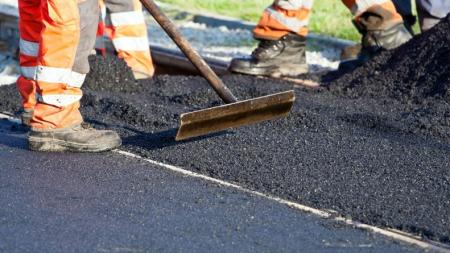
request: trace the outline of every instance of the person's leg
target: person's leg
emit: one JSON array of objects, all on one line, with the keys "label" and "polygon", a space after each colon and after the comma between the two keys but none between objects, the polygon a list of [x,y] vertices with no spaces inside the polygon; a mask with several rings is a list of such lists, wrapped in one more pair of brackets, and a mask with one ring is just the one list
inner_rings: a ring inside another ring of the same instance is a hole
[{"label": "person's leg", "polygon": [[111,24],[108,28],[112,31],[111,38],[119,57],[124,59],[132,70],[136,79],[149,78],[153,76],[154,72],[154,67],[151,56],[147,34],[147,30],[141,4],[139,0],[104,0]]},{"label": "person's leg", "polygon": [[308,27],[313,1],[311,0],[277,0],[272,5],[265,9],[262,16],[253,31],[254,37],[258,39],[272,40],[276,40],[290,33],[296,34],[305,37],[308,32]]},{"label": "person's leg", "polygon": [[306,36],[308,32],[308,26],[313,0],[277,0],[265,10],[259,22],[253,31],[254,37],[260,41],[259,45],[253,52],[250,58],[239,58],[233,59],[230,65],[230,70],[234,72],[253,75],[280,76],[293,76],[308,72],[308,67],[306,63]]},{"label": "person's leg", "polygon": [[36,105],[35,113],[32,119],[31,126],[36,129],[50,129],[61,128],[82,123],[82,118],[78,108],[82,93],[80,88],[84,77],[83,73],[72,73],[72,67],[75,59],[77,47],[79,41],[80,27],[77,0],[42,0],[41,8],[42,12],[43,28],[40,35],[40,45],[38,59],[38,65],[35,75],[37,80],[38,102]]},{"label": "person's leg", "polygon": [[395,48],[409,40],[411,36],[407,31],[403,23],[403,20],[401,16],[396,10],[395,6],[391,0],[343,0],[343,2],[351,11],[354,16],[354,23],[362,35],[362,44],[363,48],[377,50],[380,48],[387,49],[391,49]]},{"label": "person's leg", "polygon": [[357,58],[341,62],[339,68],[342,70],[351,70],[361,65],[381,50],[388,50],[393,49],[403,44],[412,38],[412,36],[405,26],[402,17],[397,11],[392,1],[390,0],[343,0],[343,3],[347,6],[354,16],[354,20],[353,21],[358,30],[362,34],[361,45],[362,45],[361,50]]},{"label": "person's leg", "polygon": [[419,18],[420,27],[422,32],[428,30],[438,23],[439,23],[441,19],[446,17],[450,12],[450,1],[446,0],[416,0],[417,10]]},{"label": "person's leg", "polygon": [[21,70],[22,68],[21,75],[17,81],[17,87],[22,99],[22,104],[24,111],[21,116],[23,125],[29,125],[36,101],[36,82],[34,79],[34,72],[27,72],[30,68],[35,69],[37,65],[37,58],[39,46],[39,40],[42,27],[41,19],[40,0],[19,0],[19,17],[20,43],[19,41],[20,51],[19,59]]},{"label": "person's leg", "polygon": [[[412,27],[415,23],[416,22],[416,18],[412,13],[412,6],[411,1],[407,0],[392,0],[396,10],[401,16],[403,20],[404,24],[406,28],[411,34],[412,36],[414,33]],[[362,48],[361,44],[357,44],[348,47],[344,49],[343,50],[341,54],[341,60],[345,60],[357,58],[360,53]]]},{"label": "person's leg", "polygon": [[113,131],[99,131],[82,127],[82,117],[79,111],[80,101],[82,94],[81,87],[89,70],[88,57],[95,43],[95,33],[97,26],[98,15],[97,0],[87,0],[80,2],[76,0],[42,0],[41,7],[43,29],[40,35],[38,57],[37,61],[38,65],[36,69],[28,68],[29,73],[33,71],[37,82],[37,101],[31,123],[31,131],[28,139],[30,149],[41,151],[60,151],[93,152],[109,150],[120,145],[120,138]]},{"label": "person's leg", "polygon": [[99,0],[99,9],[100,7],[98,26],[96,36],[95,49],[97,53],[97,54],[105,56],[106,54],[106,47],[104,39],[105,34],[106,36],[105,23],[106,11],[106,7],[103,0]]},{"label": "person's leg", "polygon": [[416,22],[416,18],[413,13],[412,2],[413,1],[407,0],[393,0],[393,2],[397,11],[402,17],[405,26],[411,34],[414,34],[412,27],[414,26]]}]

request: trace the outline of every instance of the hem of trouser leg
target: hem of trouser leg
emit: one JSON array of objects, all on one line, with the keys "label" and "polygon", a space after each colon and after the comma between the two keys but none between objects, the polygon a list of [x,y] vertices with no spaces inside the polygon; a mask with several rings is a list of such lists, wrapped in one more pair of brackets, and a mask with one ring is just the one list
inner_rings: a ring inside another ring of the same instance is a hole
[{"label": "hem of trouser leg", "polygon": [[[384,21],[382,26],[376,29],[367,29],[367,31],[372,31],[387,30],[391,28],[401,24],[403,25],[405,24],[403,20],[403,19],[399,18],[401,19],[396,19],[392,20]],[[360,32],[362,34],[361,30],[362,31],[365,29],[357,26],[362,26],[360,25],[361,23],[359,19],[361,17],[359,16],[353,19],[355,27],[357,28],[358,32]]]},{"label": "hem of trouser leg", "polygon": [[75,123],[65,127],[61,128],[41,128],[31,127],[31,131],[38,132],[62,132],[72,128],[76,126],[77,126],[81,125],[83,121],[78,122],[80,123]]},{"label": "hem of trouser leg", "polygon": [[406,29],[405,23],[402,19],[400,20],[399,20],[396,22],[389,23],[389,25],[384,27],[382,30],[388,30],[394,27],[401,25],[405,26]]},{"label": "hem of trouser leg", "polygon": [[287,32],[282,35],[278,37],[274,36],[261,35],[257,34],[254,33],[253,36],[254,39],[259,40],[275,40],[273,41],[281,39],[282,37],[290,33],[288,32]]},{"label": "hem of trouser leg", "polygon": [[[149,74],[147,70],[136,69],[132,69],[133,74],[135,78],[135,79],[139,79],[138,78],[135,77],[141,77],[140,79],[151,78],[152,78],[154,74]],[[146,78],[141,78],[144,77]]]},{"label": "hem of trouser leg", "polygon": [[257,40],[278,40],[285,36],[289,34],[293,34],[306,39],[307,38],[307,34],[303,35],[293,32],[287,31],[280,36],[273,36],[263,35],[255,33],[253,33],[253,38]]},{"label": "hem of trouser leg", "polygon": [[[404,23],[402,16],[397,12],[391,12],[392,17],[386,20],[383,17],[383,23],[380,28],[381,29],[387,29],[391,28],[400,23]],[[380,5],[376,5],[369,8],[363,12],[353,18],[354,21],[359,22],[360,17],[364,14],[367,13],[372,13],[376,15],[379,15],[379,12],[377,11],[377,7],[378,9]]]}]

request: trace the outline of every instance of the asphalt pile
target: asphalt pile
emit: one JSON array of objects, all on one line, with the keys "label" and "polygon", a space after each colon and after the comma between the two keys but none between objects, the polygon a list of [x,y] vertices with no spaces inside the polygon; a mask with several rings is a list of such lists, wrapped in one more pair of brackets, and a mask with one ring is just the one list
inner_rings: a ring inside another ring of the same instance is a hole
[{"label": "asphalt pile", "polygon": [[[400,101],[404,106],[404,113],[395,119],[402,131],[442,137],[446,139],[450,137],[450,32],[450,16],[446,17],[443,21],[430,30],[415,37],[408,43],[395,50],[383,52],[362,67],[344,75],[337,79],[325,77],[325,84],[331,92],[337,95],[352,98],[358,98],[365,97],[380,100],[388,98]],[[384,127],[371,120],[372,127]],[[334,77],[334,73],[328,76]]]},{"label": "asphalt pile", "polygon": [[365,65],[355,71],[348,73],[336,81],[332,80],[330,89],[336,94],[352,97],[362,97],[360,96],[380,98],[388,97],[406,102],[412,102],[422,104],[430,100],[441,99],[450,103],[450,15],[440,23],[430,30],[422,34],[416,36],[408,43],[395,50],[383,52],[375,57]]},{"label": "asphalt pile", "polygon": [[[448,53],[449,37],[439,29],[448,29],[448,19],[426,36],[419,36],[406,45],[392,52],[384,52],[365,66],[328,83],[326,88],[311,90],[295,87],[287,81],[236,75],[225,76],[223,80],[240,99],[251,98],[295,88],[297,100],[289,117],[181,142],[174,142],[179,114],[223,104],[202,78],[193,76],[159,76],[151,80],[134,82],[123,61],[111,58],[92,58],[92,70],[87,79],[82,104],[82,112],[86,120],[97,127],[117,130],[123,138],[125,149],[149,158],[165,162],[221,179],[235,182],[245,187],[292,200],[309,206],[335,210],[339,214],[365,223],[398,229],[450,244],[450,134],[448,90]],[[18,111],[19,104],[14,85],[0,88],[0,111]],[[432,40],[434,45],[427,45],[426,40]],[[436,49],[440,54],[430,53]],[[426,59],[422,63],[416,59]],[[377,70],[369,70],[375,66]]]}]

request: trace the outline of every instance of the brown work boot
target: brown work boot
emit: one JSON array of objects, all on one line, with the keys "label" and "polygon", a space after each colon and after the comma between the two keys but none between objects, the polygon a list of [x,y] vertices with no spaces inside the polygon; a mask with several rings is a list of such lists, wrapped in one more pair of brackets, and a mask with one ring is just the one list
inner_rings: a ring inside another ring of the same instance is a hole
[{"label": "brown work boot", "polygon": [[229,69],[233,72],[251,75],[256,75],[277,77],[284,76],[296,76],[308,72],[308,66],[306,60],[306,38],[295,34],[288,34],[277,40],[261,40],[257,48],[253,52],[249,58],[236,58],[231,61]]},{"label": "brown work boot", "polygon": [[348,71],[352,70],[366,62],[379,52],[383,50],[390,50],[396,48],[410,40],[412,37],[411,33],[407,30],[403,22],[390,22],[384,17],[370,12],[362,14],[359,20],[354,22],[355,25],[358,29],[362,36],[361,44],[362,46],[361,50],[356,59],[342,61],[338,68],[341,70]]},{"label": "brown work boot", "polygon": [[121,145],[121,140],[119,136],[116,132],[109,130],[97,130],[84,123],[82,124],[62,129],[32,129],[30,132],[28,137],[29,149],[35,151],[58,152],[68,151],[71,152],[99,152],[108,151],[116,148]]}]

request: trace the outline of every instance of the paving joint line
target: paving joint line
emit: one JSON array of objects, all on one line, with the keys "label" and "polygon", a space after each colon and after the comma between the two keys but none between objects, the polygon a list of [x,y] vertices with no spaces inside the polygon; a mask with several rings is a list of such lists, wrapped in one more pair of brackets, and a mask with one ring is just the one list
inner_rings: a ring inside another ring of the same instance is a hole
[{"label": "paving joint line", "polygon": [[184,169],[180,167],[149,159],[123,150],[118,149],[113,151],[114,152],[129,157],[145,161],[149,163],[183,175],[204,180],[213,183],[226,187],[232,188],[252,195],[261,197],[287,206],[300,211],[310,213],[321,218],[332,220],[343,223],[350,226],[368,231],[385,236],[393,240],[416,246],[423,249],[441,253],[450,253],[450,245],[445,244],[438,242],[424,239],[412,234],[394,229],[382,228],[356,221],[340,216],[336,216],[337,212],[333,210],[322,210],[304,205],[272,195],[245,188],[237,184],[218,179]]}]

